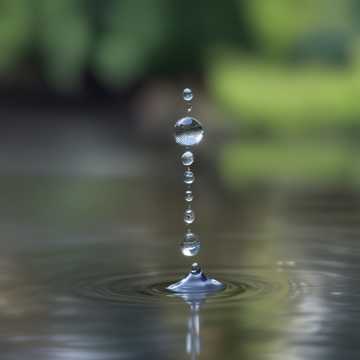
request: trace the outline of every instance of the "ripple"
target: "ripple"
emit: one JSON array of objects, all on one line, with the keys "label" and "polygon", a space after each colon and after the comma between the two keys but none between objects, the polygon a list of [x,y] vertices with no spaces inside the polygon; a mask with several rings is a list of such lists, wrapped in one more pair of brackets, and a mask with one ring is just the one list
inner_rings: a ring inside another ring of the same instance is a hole
[{"label": "ripple", "polygon": [[[114,274],[106,276],[89,278],[84,280],[77,284],[75,291],[78,295],[92,300],[124,305],[124,304],[131,305],[155,306],[176,304],[183,303],[186,298],[173,293],[166,289],[170,284],[182,277],[180,271],[172,271],[152,272],[132,274]],[[217,280],[221,281],[225,286],[223,290],[206,297],[206,304],[223,306],[239,302],[254,301],[276,295],[285,296],[289,298],[297,297],[303,287],[297,285],[296,281],[287,279],[282,281],[271,275],[270,271],[259,271],[259,269],[216,269],[211,271],[211,275],[215,276]]]}]

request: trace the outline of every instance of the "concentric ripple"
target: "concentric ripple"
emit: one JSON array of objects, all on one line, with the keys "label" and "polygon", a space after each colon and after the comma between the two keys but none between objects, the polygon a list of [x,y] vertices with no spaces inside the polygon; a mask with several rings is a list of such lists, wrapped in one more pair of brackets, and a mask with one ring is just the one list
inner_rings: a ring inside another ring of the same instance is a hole
[{"label": "concentric ripple", "polygon": [[[180,296],[171,292],[166,289],[170,284],[182,277],[181,272],[177,271],[165,271],[163,272],[153,272],[125,275],[114,274],[109,276],[97,277],[86,279],[76,286],[76,292],[81,296],[89,299],[117,304],[152,306],[171,304],[179,304],[179,302],[187,301],[186,296]],[[270,280],[268,271],[263,272],[240,269],[221,269],[211,271],[211,275],[213,275],[226,286],[224,290],[208,296],[204,296],[202,300],[206,299],[206,303],[212,305],[222,305],[233,304],[237,302],[249,301],[253,301],[270,296],[281,296],[294,297],[300,291],[293,281],[287,280]]]}]

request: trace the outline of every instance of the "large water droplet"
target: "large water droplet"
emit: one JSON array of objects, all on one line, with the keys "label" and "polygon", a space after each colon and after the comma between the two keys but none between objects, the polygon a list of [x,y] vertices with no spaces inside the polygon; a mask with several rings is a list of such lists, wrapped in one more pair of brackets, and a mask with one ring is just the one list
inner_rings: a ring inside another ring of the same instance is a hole
[{"label": "large water droplet", "polygon": [[182,244],[181,243],[181,248],[183,255],[188,256],[194,256],[199,252],[200,248],[200,242],[198,238],[191,232],[187,232],[184,237],[184,240]]},{"label": "large water droplet", "polygon": [[185,210],[184,215],[184,221],[186,224],[190,224],[194,222],[195,218],[195,214],[193,210],[190,208],[189,208]]},{"label": "large water droplet", "polygon": [[202,140],[204,135],[204,131],[201,125],[195,118],[191,117],[184,117],[176,122],[175,127],[175,140],[179,145],[186,146],[193,146],[199,144]]},{"label": "large water droplet", "polygon": [[192,171],[188,170],[184,172],[184,182],[187,184],[192,184],[194,181],[194,175]]},{"label": "large water droplet", "polygon": [[182,164],[185,166],[189,166],[193,164],[194,160],[194,157],[192,152],[191,151],[187,151],[183,153],[181,157]]},{"label": "large water droplet", "polygon": [[189,88],[185,88],[183,91],[183,99],[188,102],[192,100],[193,98],[193,94],[191,89]]},{"label": "large water droplet", "polygon": [[185,193],[185,201],[190,202],[193,200],[193,194],[191,190],[187,190]]}]

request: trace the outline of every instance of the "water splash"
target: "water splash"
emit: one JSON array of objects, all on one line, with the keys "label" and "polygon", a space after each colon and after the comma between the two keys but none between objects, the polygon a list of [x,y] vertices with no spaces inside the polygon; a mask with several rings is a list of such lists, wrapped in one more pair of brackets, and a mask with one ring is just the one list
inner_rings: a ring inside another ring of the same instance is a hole
[{"label": "water splash", "polygon": [[[204,136],[204,131],[202,126],[198,120],[191,116],[187,116],[178,120],[175,124],[175,140],[177,144],[186,147],[186,151],[181,155],[181,161],[185,168],[183,180],[186,186],[184,199],[187,204],[184,213],[184,220],[186,227],[195,222],[195,214],[192,208],[193,194],[191,187],[195,180],[195,176],[191,168],[194,162],[194,155],[190,148],[201,143]],[[167,287],[167,290],[177,293],[209,293],[222,290],[226,287],[217,280],[206,277],[197,263],[194,263],[190,272],[187,276],[178,282]],[[184,256],[194,256],[198,254],[200,250],[200,242],[197,236],[188,228],[180,247]],[[192,105],[193,93],[191,89],[187,88],[183,90],[183,96],[186,106],[186,110],[189,114],[192,110]]]},{"label": "water splash", "polygon": [[[241,303],[245,305],[254,301],[261,301],[270,302],[288,299],[296,299],[302,296],[307,287],[299,283],[296,277],[289,279],[276,279],[276,269],[271,267],[254,267],[228,268],[220,267],[212,269],[221,278],[222,290],[208,292],[199,286],[182,292],[177,290],[185,289],[186,282],[183,288],[179,287],[170,289],[171,285],[177,284],[176,280],[183,270],[177,269],[165,269],[158,271],[148,271],[140,273],[98,275],[79,279],[73,285],[73,291],[80,296],[91,300],[110,303],[123,306],[157,307],[167,305],[179,305],[179,298],[185,301],[206,301],[207,306],[221,308],[237,306]],[[202,276],[197,277],[198,282],[203,281],[206,276],[202,271]]]},{"label": "water splash", "polygon": [[173,291],[179,293],[184,293],[189,294],[196,293],[207,294],[218,291],[224,289],[224,285],[218,281],[214,279],[208,278],[202,271],[200,267],[197,263],[194,263],[190,272],[187,276],[178,282],[167,287],[168,290]]}]

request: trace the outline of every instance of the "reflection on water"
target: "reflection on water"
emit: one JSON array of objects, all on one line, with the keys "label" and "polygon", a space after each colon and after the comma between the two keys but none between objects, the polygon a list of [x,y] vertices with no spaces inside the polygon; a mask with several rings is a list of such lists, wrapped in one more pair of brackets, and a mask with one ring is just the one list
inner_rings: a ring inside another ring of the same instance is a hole
[{"label": "reflection on water", "polygon": [[191,360],[196,360],[201,351],[200,332],[200,310],[201,306],[206,300],[206,298],[211,296],[211,294],[197,293],[199,294],[194,293],[188,294],[181,293],[177,293],[176,296],[182,298],[189,306],[189,313],[187,321],[187,329],[186,340],[185,345],[186,353],[189,354]]},{"label": "reflection on water", "polygon": [[186,338],[186,351],[190,356],[191,360],[196,360],[201,351],[200,338],[200,303],[195,302],[190,305],[190,314],[188,320],[188,332]]},{"label": "reflection on water", "polygon": [[[353,194],[283,193],[248,193],[240,199],[217,189],[210,181],[202,182],[197,211],[202,214],[197,231],[202,237],[204,250],[199,260],[208,273],[227,285],[224,291],[202,301],[195,302],[164,293],[165,286],[187,273],[190,265],[176,250],[181,238],[182,193],[173,192],[176,170],[161,176],[151,171],[147,175],[131,174],[121,177],[97,177],[3,176],[0,180],[0,236],[1,240],[0,283],[1,359],[83,359],[183,359],[187,357],[203,359],[295,359],[358,359],[360,351],[357,329],[360,325],[360,267],[359,225],[360,205]],[[156,162],[168,161],[155,153]]]}]

